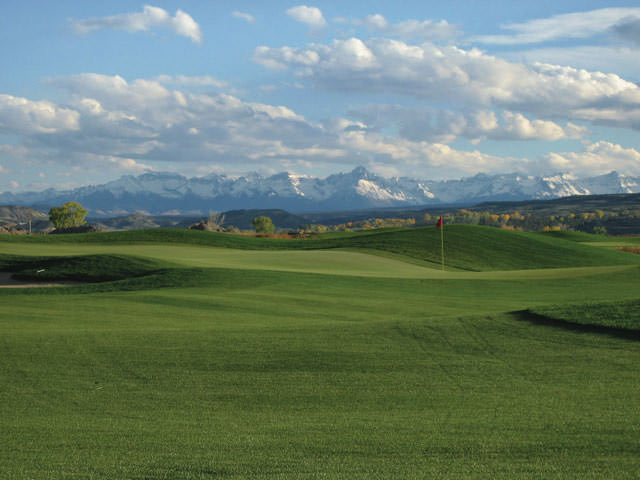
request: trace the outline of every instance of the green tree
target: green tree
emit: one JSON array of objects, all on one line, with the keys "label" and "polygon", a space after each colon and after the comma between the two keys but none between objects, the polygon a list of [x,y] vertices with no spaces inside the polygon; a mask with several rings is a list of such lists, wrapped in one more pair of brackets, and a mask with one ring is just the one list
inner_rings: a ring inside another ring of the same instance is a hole
[{"label": "green tree", "polygon": [[267,234],[271,233],[276,230],[274,226],[270,217],[263,216],[259,216],[254,218],[252,222],[255,230],[258,233],[262,233]]},{"label": "green tree", "polygon": [[88,212],[84,207],[77,202],[65,202],[61,207],[54,207],[50,209],[49,214],[50,221],[53,223],[56,229],[61,229],[75,227],[85,224],[85,218]]}]

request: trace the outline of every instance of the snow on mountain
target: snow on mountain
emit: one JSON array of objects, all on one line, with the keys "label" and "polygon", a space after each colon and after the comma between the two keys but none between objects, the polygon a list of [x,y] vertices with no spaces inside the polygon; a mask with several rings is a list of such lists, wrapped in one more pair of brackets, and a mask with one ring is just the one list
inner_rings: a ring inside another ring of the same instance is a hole
[{"label": "snow on mountain", "polygon": [[592,194],[619,193],[636,193],[640,191],[640,179],[619,174],[614,171],[600,176],[599,176],[586,179],[582,182],[585,188]]},{"label": "snow on mountain", "polygon": [[168,211],[207,213],[211,210],[217,211],[248,208],[281,208],[293,211],[344,210],[373,207],[444,204],[470,204],[487,201],[545,199],[576,195],[615,193],[640,193],[640,178],[627,176],[614,172],[591,178],[579,179],[567,174],[539,177],[527,176],[516,173],[496,175],[481,174],[457,180],[438,181],[418,180],[406,177],[396,178],[385,178],[368,171],[361,166],[352,171],[319,178],[285,172],[266,177],[253,173],[236,178],[215,174],[204,177],[189,178],[173,173],[151,172],[136,176],[125,176],[102,185],[87,186],[67,191],[46,190],[42,192],[0,193],[0,204],[33,205],[45,206],[56,205],[69,200],[79,201],[93,213],[102,212],[106,215],[143,210],[157,214]]}]

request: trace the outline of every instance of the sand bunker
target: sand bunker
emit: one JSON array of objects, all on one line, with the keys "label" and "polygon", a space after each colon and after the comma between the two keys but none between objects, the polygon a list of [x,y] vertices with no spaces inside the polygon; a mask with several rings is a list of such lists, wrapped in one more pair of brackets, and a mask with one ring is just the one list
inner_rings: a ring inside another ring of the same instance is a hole
[{"label": "sand bunker", "polygon": [[85,282],[70,282],[66,281],[54,282],[43,282],[23,281],[12,279],[12,272],[0,272],[0,288],[19,288],[54,287],[64,286],[77,285],[84,283]]}]

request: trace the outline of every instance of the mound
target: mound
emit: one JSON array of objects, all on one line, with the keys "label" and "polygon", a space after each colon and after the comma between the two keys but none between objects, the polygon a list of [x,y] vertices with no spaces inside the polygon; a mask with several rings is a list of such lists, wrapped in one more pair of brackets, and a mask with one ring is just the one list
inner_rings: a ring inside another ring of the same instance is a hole
[{"label": "mound", "polygon": [[547,319],[563,323],[603,327],[615,329],[620,329],[640,333],[640,300],[636,300],[609,302],[602,302],[581,304],[561,305],[554,305],[529,309],[528,312],[541,316]]},{"label": "mound", "polygon": [[161,266],[158,262],[134,257],[115,255],[94,255],[63,257],[28,257],[5,255],[0,255],[0,270],[14,273],[13,278],[24,281],[34,281],[38,282],[61,281],[102,282],[138,277],[151,274],[158,271]]},{"label": "mound", "polygon": [[[509,231],[488,227],[461,225],[445,226],[445,261],[448,266],[467,270],[480,271],[530,269],[628,264],[640,263],[637,258],[632,258],[628,254],[596,248],[539,234]],[[354,248],[365,248],[391,252],[434,263],[440,263],[440,232],[432,227],[364,235],[335,240],[336,245]]]}]

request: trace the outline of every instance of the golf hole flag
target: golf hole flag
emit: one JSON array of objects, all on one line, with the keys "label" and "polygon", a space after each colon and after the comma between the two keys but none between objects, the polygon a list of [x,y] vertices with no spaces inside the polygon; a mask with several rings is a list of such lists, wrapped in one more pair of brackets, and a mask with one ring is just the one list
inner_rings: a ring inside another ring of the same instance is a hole
[{"label": "golf hole flag", "polygon": [[444,217],[440,216],[436,226],[440,230],[441,234],[441,263],[442,269],[444,272],[445,266],[444,243],[444,235],[443,222],[443,218]]}]

